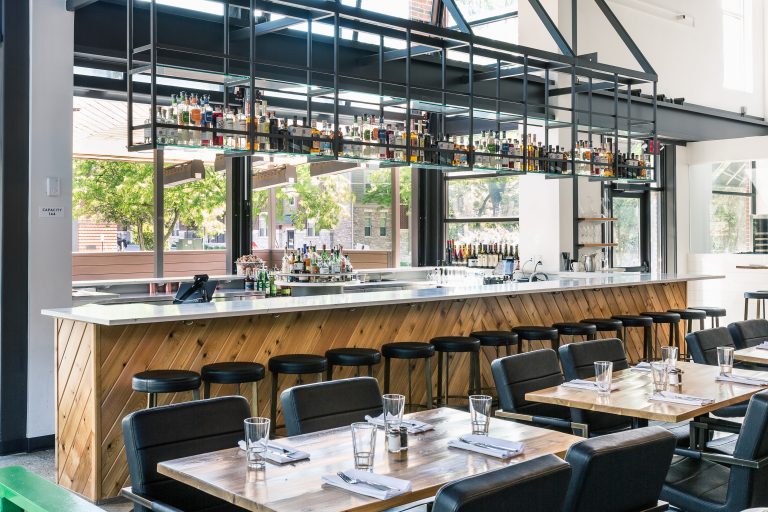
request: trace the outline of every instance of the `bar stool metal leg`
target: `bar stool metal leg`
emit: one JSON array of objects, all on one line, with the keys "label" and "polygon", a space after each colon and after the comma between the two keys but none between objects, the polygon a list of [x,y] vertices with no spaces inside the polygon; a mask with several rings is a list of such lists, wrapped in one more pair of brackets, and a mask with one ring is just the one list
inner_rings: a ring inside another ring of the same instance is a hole
[{"label": "bar stool metal leg", "polygon": [[408,369],[407,373],[408,395],[408,402],[412,407],[413,402],[412,395],[412,389],[411,368],[411,361],[407,360]]},{"label": "bar stool metal leg", "polygon": [[[369,377],[373,377],[373,367],[372,365],[368,365],[368,375]],[[358,374],[359,376],[359,371]]]},{"label": "bar stool metal leg", "polygon": [[278,381],[278,377],[276,373],[272,371],[272,387],[271,391],[270,412],[270,434],[274,434],[275,430],[277,410],[277,401]]},{"label": "bar stool metal leg", "polygon": [[192,390],[192,394],[193,400],[197,401],[198,400],[200,399],[200,392],[199,387],[198,389],[194,389]]},{"label": "bar stool metal leg", "polygon": [[203,386],[203,397],[206,399],[210,398],[210,382],[206,381],[204,381]]},{"label": "bar stool metal leg", "polygon": [[432,385],[431,366],[431,358],[427,357],[425,360],[425,379],[426,397],[426,401],[427,409],[431,409],[433,406]]},{"label": "bar stool metal leg", "polygon": [[258,399],[258,381],[254,381],[251,386],[252,388],[251,414],[255,417],[259,416]]},{"label": "bar stool metal leg", "polygon": [[442,388],[443,382],[443,354],[439,352],[435,355],[437,355],[438,364],[437,383],[437,397],[438,403],[443,404],[443,392]]},{"label": "bar stool metal leg", "polygon": [[332,365],[329,363],[327,367],[326,373],[327,377],[325,378],[329,381],[333,380],[332,379],[333,373],[333,365]]},{"label": "bar stool metal leg", "polygon": [[445,379],[444,400],[443,405],[448,407],[449,397],[450,369],[450,354],[446,352],[445,357],[445,364],[444,369],[445,375]]},{"label": "bar stool metal leg", "polygon": [[389,394],[390,388],[390,367],[391,361],[389,357],[385,357],[384,367],[384,394]]}]

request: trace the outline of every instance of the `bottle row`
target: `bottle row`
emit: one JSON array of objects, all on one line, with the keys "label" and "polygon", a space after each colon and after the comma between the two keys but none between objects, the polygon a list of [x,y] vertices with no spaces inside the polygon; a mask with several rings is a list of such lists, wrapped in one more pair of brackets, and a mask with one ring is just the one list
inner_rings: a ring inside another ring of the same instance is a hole
[{"label": "bottle row", "polygon": [[315,246],[304,245],[302,248],[294,250],[285,249],[282,261],[282,273],[287,274],[305,274],[328,275],[338,275],[352,272],[353,268],[348,256],[342,254],[343,246],[335,246],[329,251],[324,244],[321,249]]},{"label": "bottle row", "polygon": [[514,269],[519,268],[519,246],[504,242],[488,243],[464,243],[453,240],[448,240],[445,249],[445,258],[444,263],[449,266],[463,266],[471,268],[495,268],[502,260],[514,260]]},{"label": "bottle row", "polygon": [[[649,144],[645,143],[639,153],[618,153],[610,137],[598,146],[581,140],[571,151],[561,146],[543,145],[534,132],[523,139],[518,131],[485,131],[473,137],[444,135],[439,140],[431,133],[429,113],[412,117],[407,130],[405,123],[385,121],[384,117],[366,114],[355,115],[350,124],[340,124],[337,129],[330,121],[302,118],[278,118],[274,111],[269,111],[266,99],[256,90],[252,114],[248,89],[236,88],[235,95],[239,108],[211,104],[209,96],[183,92],[171,96],[169,107],[156,107],[156,136],[158,144],[231,149],[250,151],[335,156],[337,151],[340,157],[371,159],[456,167],[474,167],[525,172],[537,172],[553,174],[572,174],[574,170],[581,175],[643,179],[652,178],[653,162]],[[144,126],[144,143],[152,143],[152,120],[146,119]],[[255,134],[252,140],[248,135],[252,120]]]}]

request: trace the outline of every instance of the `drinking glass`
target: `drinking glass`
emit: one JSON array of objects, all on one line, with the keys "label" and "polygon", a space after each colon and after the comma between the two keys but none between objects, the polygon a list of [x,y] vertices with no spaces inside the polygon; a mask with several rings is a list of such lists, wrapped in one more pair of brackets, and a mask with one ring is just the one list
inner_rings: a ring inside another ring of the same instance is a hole
[{"label": "drinking glass", "polygon": [[266,460],[265,456],[268,446],[270,426],[270,419],[261,417],[252,417],[244,420],[247,464],[250,469],[264,469],[266,465]]},{"label": "drinking glass", "polygon": [[598,390],[598,394],[602,395],[606,395],[610,394],[612,379],[613,363],[609,361],[597,361],[594,363],[595,375],[595,380]]},{"label": "drinking glass", "polygon": [[667,390],[669,381],[669,375],[667,363],[660,361],[650,362],[651,369],[651,373],[653,384],[653,390],[655,394]]},{"label": "drinking glass", "polygon": [[355,469],[362,470],[373,471],[373,466],[375,451],[377,427],[374,424],[365,422],[357,422],[351,424],[351,429],[353,441],[354,461]]},{"label": "drinking glass", "polygon": [[678,355],[679,351],[678,347],[672,346],[661,346],[661,361],[665,363],[670,369],[676,368],[676,363],[678,359]]},{"label": "drinking glass", "polygon": [[383,410],[388,451],[393,452],[399,451],[399,446],[390,446],[390,437],[395,436],[399,441],[399,431],[402,421],[406,396],[397,394],[385,394],[382,398]]},{"label": "drinking glass", "polygon": [[492,397],[487,395],[470,395],[469,400],[471,418],[472,434],[479,435],[488,435],[489,424],[491,411]]},{"label": "drinking glass", "polygon": [[731,376],[733,367],[734,355],[734,348],[732,347],[722,346],[717,348],[717,354],[718,362],[720,369],[720,375],[725,376]]}]

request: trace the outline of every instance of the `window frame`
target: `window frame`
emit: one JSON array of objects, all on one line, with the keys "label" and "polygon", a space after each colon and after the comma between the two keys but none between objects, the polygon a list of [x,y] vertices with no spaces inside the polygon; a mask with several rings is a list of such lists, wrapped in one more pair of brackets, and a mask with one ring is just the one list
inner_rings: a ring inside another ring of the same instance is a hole
[{"label": "window frame", "polygon": [[456,176],[444,175],[443,182],[443,196],[445,199],[443,202],[443,240],[447,239],[449,224],[478,223],[517,223],[519,231],[520,219],[519,214],[515,217],[506,216],[502,217],[449,217],[448,190],[450,181],[463,180],[476,180],[492,178],[501,176],[489,176],[485,175],[475,176]]},{"label": "window frame", "polygon": [[[757,211],[757,190],[754,181],[754,175],[749,176],[750,184],[750,192],[742,192],[730,191],[716,190],[713,183],[710,200],[710,207],[713,203],[715,196],[727,196],[746,197],[750,199],[750,215],[755,215]],[[757,164],[757,160],[746,160],[749,164],[749,171],[755,171]],[[714,252],[714,248],[712,245],[712,240],[710,240],[710,245],[709,249],[711,254],[723,254]],[[754,240],[748,240],[751,246]],[[751,226],[748,227],[751,233]],[[739,161],[737,160],[731,162],[731,163]],[[714,181],[714,172],[712,178]],[[755,236],[753,232],[751,236]]]}]

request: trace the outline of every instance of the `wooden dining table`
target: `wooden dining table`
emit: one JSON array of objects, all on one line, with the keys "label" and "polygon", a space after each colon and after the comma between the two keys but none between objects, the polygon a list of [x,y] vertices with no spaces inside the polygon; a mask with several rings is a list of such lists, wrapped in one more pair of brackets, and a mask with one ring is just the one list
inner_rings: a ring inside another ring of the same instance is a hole
[{"label": "wooden dining table", "polygon": [[[681,384],[669,386],[669,391],[713,399],[712,403],[700,405],[692,404],[680,404],[648,400],[652,393],[651,373],[629,369],[613,373],[613,382],[619,386],[608,395],[600,395],[595,391],[558,386],[526,393],[525,399],[529,401],[560,405],[573,408],[619,415],[641,420],[652,420],[674,423],[690,420],[700,420],[717,409],[749,400],[752,395],[765,389],[765,387],[718,381],[719,367],[688,362],[678,362],[677,367],[682,370]],[[768,372],[734,369],[733,374],[768,379]],[[692,428],[692,447],[701,447],[702,440],[697,438]],[[694,421],[694,426],[701,421]]]},{"label": "wooden dining table", "polygon": [[734,351],[734,359],[738,361],[768,365],[768,350],[764,349],[759,349],[755,346]]},{"label": "wooden dining table", "polygon": [[471,432],[470,414],[445,407],[409,414],[405,417],[433,424],[434,430],[410,435],[407,453],[390,454],[386,450],[382,428],[377,435],[374,472],[411,481],[412,492],[383,500],[367,497],[325,484],[321,477],[353,468],[353,452],[350,426],[277,440],[281,446],[308,452],[310,459],[281,465],[268,463],[265,470],[247,469],[245,452],[238,447],[159,463],[158,472],[250,511],[269,512],[348,512],[379,511],[434,496],[441,486],[462,478],[498,469],[548,454],[554,454],[563,457],[570,446],[583,438],[568,434],[495,418],[490,419],[489,436],[525,443],[522,454],[507,460],[449,447],[447,442]]}]

